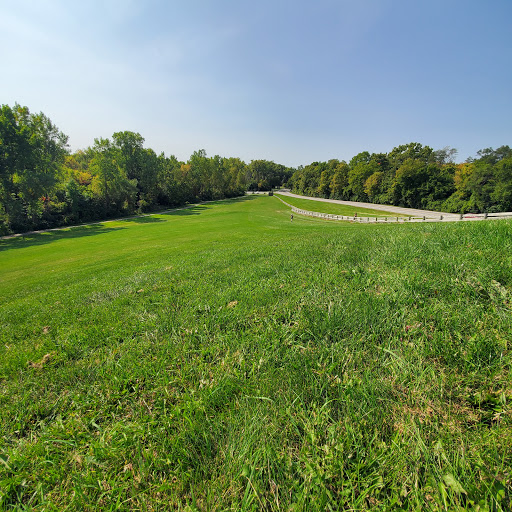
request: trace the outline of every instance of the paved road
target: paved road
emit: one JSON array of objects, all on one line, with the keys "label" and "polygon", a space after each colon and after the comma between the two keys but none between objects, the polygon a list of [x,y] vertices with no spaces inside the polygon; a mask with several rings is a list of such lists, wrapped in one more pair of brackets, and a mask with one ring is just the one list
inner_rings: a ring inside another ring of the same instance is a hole
[{"label": "paved road", "polygon": [[407,208],[385,205],[369,203],[339,200],[320,198],[307,197],[291,193],[292,192],[280,190],[278,193],[284,196],[306,199],[322,202],[326,202],[339,204],[361,208],[365,208],[404,215],[408,216],[432,218],[439,218],[442,214],[444,219],[445,216],[455,216],[459,217],[458,214],[452,214],[445,212],[440,212]]},{"label": "paved road", "polygon": [[[460,215],[452,213],[408,208],[394,206],[360,202],[336,200],[332,199],[318,198],[303,196],[291,193],[286,188],[275,192],[281,195],[315,201],[334,203],[362,208],[367,208],[375,210],[379,210],[390,213],[397,213],[401,215],[437,220],[449,221],[468,220],[482,220],[486,216],[483,214],[465,214],[461,220]],[[512,217],[512,212],[502,212],[498,213],[489,214],[489,217],[496,218],[496,217],[503,218]]]}]

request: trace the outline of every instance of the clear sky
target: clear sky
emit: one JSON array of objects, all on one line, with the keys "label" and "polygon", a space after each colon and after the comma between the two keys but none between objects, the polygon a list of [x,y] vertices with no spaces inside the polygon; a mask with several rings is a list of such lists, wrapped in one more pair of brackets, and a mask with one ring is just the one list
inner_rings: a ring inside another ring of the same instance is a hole
[{"label": "clear sky", "polygon": [[130,130],[145,136],[145,146],[186,161],[194,150],[205,149],[208,155],[237,156],[244,160],[265,159],[292,166],[333,158],[348,160],[361,151],[388,152],[400,143],[417,142],[439,149],[448,146],[458,149],[457,161],[463,161],[483,148],[512,144],[512,0],[90,0],[0,0],[0,103],[26,105],[34,112],[43,111],[68,136],[71,150],[92,146],[95,137],[111,137],[115,131]]}]

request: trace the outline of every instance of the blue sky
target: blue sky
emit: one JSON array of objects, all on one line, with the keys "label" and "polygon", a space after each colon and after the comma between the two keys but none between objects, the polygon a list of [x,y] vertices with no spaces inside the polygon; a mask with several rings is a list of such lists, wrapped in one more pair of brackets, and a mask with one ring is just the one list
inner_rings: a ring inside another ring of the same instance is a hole
[{"label": "blue sky", "polygon": [[54,1],[0,0],[0,103],[27,105],[33,111],[43,111],[69,137],[72,150],[92,145],[95,137],[109,137],[118,130],[138,131],[146,140],[145,146],[186,161],[194,150],[205,149],[208,155],[237,156],[247,161],[262,158],[293,166],[334,158],[348,160],[361,151],[388,152],[395,146],[414,141],[438,149],[448,146],[458,149],[457,161],[463,161],[481,148],[512,145],[512,0],[336,0],[296,1],[196,0],[168,1],[148,0]]}]

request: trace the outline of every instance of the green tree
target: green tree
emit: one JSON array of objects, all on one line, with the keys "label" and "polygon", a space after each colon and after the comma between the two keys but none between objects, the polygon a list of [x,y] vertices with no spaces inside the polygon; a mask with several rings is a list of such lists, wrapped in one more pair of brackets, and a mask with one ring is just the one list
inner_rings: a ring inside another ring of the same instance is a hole
[{"label": "green tree", "polygon": [[365,191],[365,185],[366,181],[369,177],[380,169],[378,162],[372,159],[370,153],[366,151],[354,156],[350,162],[350,170],[348,174],[348,189],[351,195],[351,199],[358,201],[366,201],[369,199]]},{"label": "green tree", "polygon": [[3,222],[2,231],[30,229],[37,226],[50,202],[49,197],[55,186],[59,169],[67,150],[67,136],[61,132],[44,113],[31,114],[28,108],[16,104],[13,109],[7,105],[0,106],[0,216]]},{"label": "green tree", "polygon": [[512,155],[512,149],[508,146],[505,145],[500,147],[495,150],[492,148],[487,148],[477,151],[479,158],[476,160],[482,163],[494,165],[500,161],[506,158],[510,158]]},{"label": "green tree", "polygon": [[454,165],[448,165],[440,166],[434,163],[426,165],[420,160],[416,159],[407,159],[397,171],[393,189],[395,204],[408,207],[415,208],[438,209],[455,191],[454,175],[456,169]]},{"label": "green tree", "polygon": [[317,196],[325,198],[329,198],[331,194],[331,184],[334,173],[332,169],[326,169],[321,172],[319,183],[317,190]]},{"label": "green tree", "polygon": [[349,165],[345,162],[340,162],[336,167],[334,173],[332,177],[330,186],[331,194],[331,198],[338,199],[347,199],[346,191],[348,184],[348,174],[350,170]]},{"label": "green tree", "polygon": [[282,186],[287,181],[290,176],[289,172],[285,166],[266,160],[252,160],[250,164],[247,165],[247,173],[246,182],[247,180],[249,190],[269,190],[272,188]]},{"label": "green tree", "polygon": [[364,190],[370,201],[373,202],[378,196],[382,194],[382,190],[381,187],[383,182],[384,176],[384,172],[381,171],[377,171],[370,175],[364,184]]},{"label": "green tree", "polygon": [[428,180],[428,176],[426,166],[422,161],[413,158],[409,158],[403,162],[396,172],[396,174],[393,192],[395,203],[400,206],[415,208],[420,207],[420,190],[422,185]]},{"label": "green tree", "polygon": [[491,194],[491,198],[493,203],[492,209],[499,211],[512,211],[512,156],[509,156],[498,161],[495,166],[495,184],[494,189]]},{"label": "green tree", "polygon": [[188,162],[189,167],[186,176],[191,186],[193,196],[192,201],[202,200],[200,201],[211,200],[213,197],[212,182],[212,167],[210,159],[208,158],[204,149],[193,152]]},{"label": "green tree", "polygon": [[322,173],[327,167],[326,163],[322,162],[314,162],[301,169],[301,170],[295,181],[298,193],[312,196],[317,196]]},{"label": "green tree", "polygon": [[433,152],[433,157],[436,163],[440,165],[451,164],[455,164],[455,158],[458,152],[457,149],[447,146],[442,149]]},{"label": "green tree", "polygon": [[226,177],[226,195],[229,197],[242,196],[247,188],[247,182],[246,178],[247,172],[247,165],[239,158],[225,158],[223,161],[223,166]]},{"label": "green tree", "polygon": [[158,158],[160,163],[159,196],[159,202],[168,206],[178,206],[186,203],[188,199],[188,193],[183,185],[182,174],[182,167],[185,163],[178,161],[174,155],[167,157],[162,153]]},{"label": "green tree", "polygon": [[90,165],[90,169],[94,177],[91,186],[94,193],[100,200],[103,206],[104,215],[109,216],[119,214],[132,213],[135,209],[137,198],[137,183],[136,179],[128,179],[124,170],[119,164],[117,158],[120,155],[109,139],[96,139],[93,147],[94,155]]},{"label": "green tree", "polygon": [[396,170],[407,160],[413,160],[418,161],[425,165],[435,161],[434,150],[428,146],[424,146],[419,143],[411,142],[411,143],[395,147],[388,155],[390,166]]},{"label": "green tree", "polygon": [[136,180],[137,192],[137,208],[142,211],[148,210],[155,206],[157,202],[159,194],[159,185],[160,163],[154,151],[143,147],[144,143],[144,138],[138,133],[127,131],[115,132],[112,137],[113,141],[113,149],[117,152],[116,159],[117,163],[123,170],[126,176],[130,180]]},{"label": "green tree", "polygon": [[488,148],[478,151],[479,159],[473,161],[473,171],[467,181],[467,187],[471,193],[469,204],[471,210],[480,212],[507,209],[509,204],[510,177],[510,162],[512,158],[512,149],[508,146],[502,146],[497,149]]},{"label": "green tree", "polygon": [[160,187],[160,179],[162,171],[162,162],[153,150],[148,148],[141,151],[138,157],[140,166],[139,177],[135,178],[137,181],[137,195],[138,199],[137,206],[140,211],[152,210],[158,202]]},{"label": "green tree", "polygon": [[318,187],[316,193],[319,197],[329,198],[331,195],[331,185],[333,177],[340,162],[336,159],[330,159],[327,163],[323,163],[319,164],[320,178]]}]

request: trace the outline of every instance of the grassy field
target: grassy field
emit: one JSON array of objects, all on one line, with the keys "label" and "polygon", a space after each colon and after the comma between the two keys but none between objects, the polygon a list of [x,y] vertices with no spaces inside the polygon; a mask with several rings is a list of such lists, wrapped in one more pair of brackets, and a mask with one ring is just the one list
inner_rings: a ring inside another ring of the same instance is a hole
[{"label": "grassy field", "polygon": [[340,204],[293,197],[275,194],[289,204],[304,210],[345,216],[354,216],[355,212],[360,217],[403,217],[402,214],[386,212],[379,210],[357,207]]},{"label": "grassy field", "polygon": [[251,197],[209,204],[181,211],[0,241],[0,510],[284,510],[448,510],[503,511],[511,509],[512,454],[511,383],[512,291],[512,222],[506,221],[442,224],[370,225],[325,222],[298,216],[290,223],[288,209],[276,197]]}]

